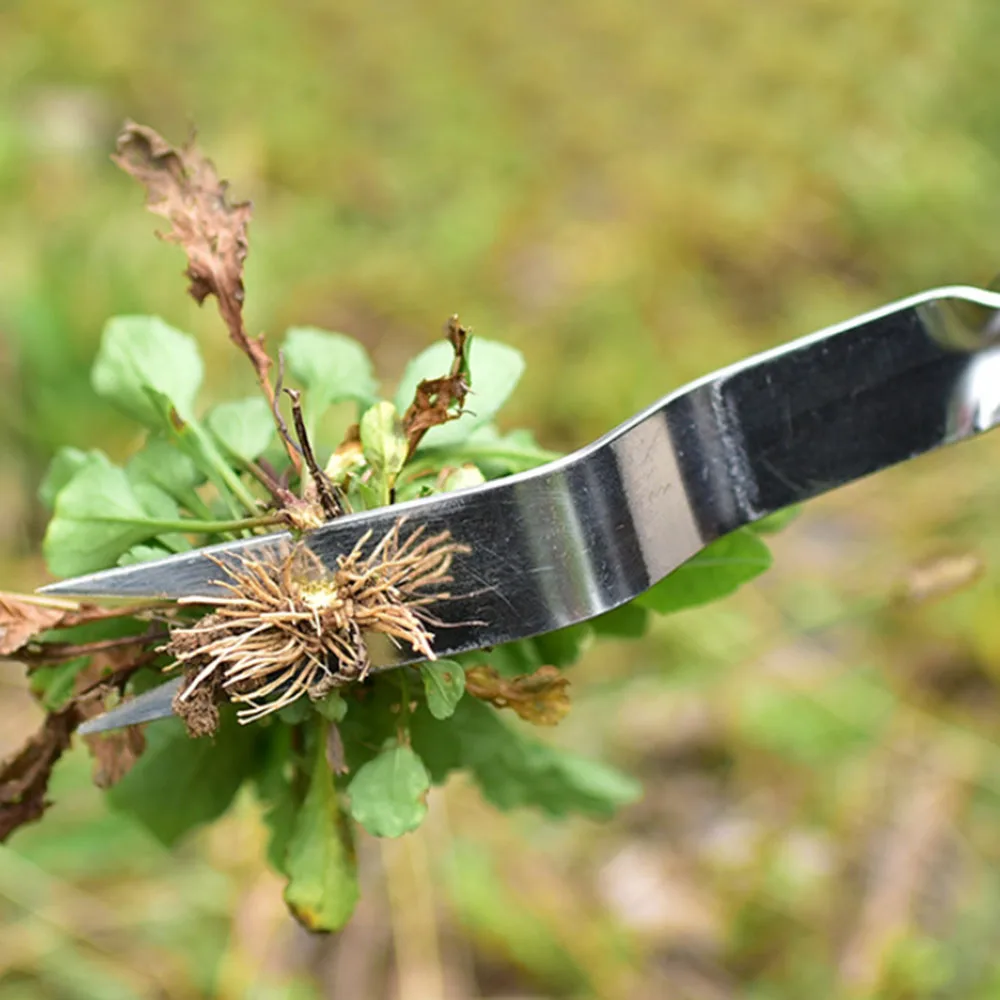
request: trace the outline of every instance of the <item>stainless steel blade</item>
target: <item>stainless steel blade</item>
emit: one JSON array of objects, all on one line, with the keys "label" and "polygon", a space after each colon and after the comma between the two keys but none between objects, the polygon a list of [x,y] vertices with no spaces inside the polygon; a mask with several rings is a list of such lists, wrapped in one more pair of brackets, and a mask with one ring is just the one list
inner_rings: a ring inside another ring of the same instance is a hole
[{"label": "stainless steel blade", "polygon": [[[434,648],[440,657],[539,634],[594,617],[632,599],[718,537],[766,515],[935,448],[987,430],[1000,421],[1000,294],[967,287],[949,287],[923,293],[728,367],[676,391],[589,446],[538,469],[472,489],[338,519],[313,532],[306,542],[328,566],[371,530],[373,544],[402,516],[405,533],[424,525],[429,532],[446,528],[472,552],[455,560],[452,592],[460,596],[433,609],[447,625],[436,629]],[[44,593],[119,598],[169,598],[212,593],[220,573],[204,552],[224,558],[288,543],[284,536],[267,536],[51,584]],[[405,653],[387,648],[378,665],[391,666],[406,662]]]}]

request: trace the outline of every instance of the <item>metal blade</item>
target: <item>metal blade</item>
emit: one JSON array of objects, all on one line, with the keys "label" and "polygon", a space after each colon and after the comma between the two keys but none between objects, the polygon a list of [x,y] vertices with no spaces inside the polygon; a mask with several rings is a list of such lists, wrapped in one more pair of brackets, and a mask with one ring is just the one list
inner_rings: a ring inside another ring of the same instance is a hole
[{"label": "metal blade", "polygon": [[[329,567],[370,530],[372,546],[402,517],[403,532],[447,530],[471,552],[454,560],[452,598],[433,608],[444,624],[435,630],[434,648],[439,657],[527,637],[590,619],[635,597],[716,538],[771,513],[943,445],[988,430],[1000,420],[1000,351],[994,338],[1000,294],[960,286],[927,292],[733,365],[669,395],[590,446],[539,469],[463,491],[338,519],[307,535],[306,542]],[[223,559],[288,543],[285,535],[247,540],[49,585],[44,593],[110,597],[170,598],[210,593],[221,573],[204,552]],[[402,661],[402,653],[390,651],[385,666]]]}]

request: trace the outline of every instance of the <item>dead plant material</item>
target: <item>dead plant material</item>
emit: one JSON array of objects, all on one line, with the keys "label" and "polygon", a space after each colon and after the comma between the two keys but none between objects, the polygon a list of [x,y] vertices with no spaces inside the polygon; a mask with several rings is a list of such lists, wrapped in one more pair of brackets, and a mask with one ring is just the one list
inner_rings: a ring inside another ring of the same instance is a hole
[{"label": "dead plant material", "polygon": [[569,679],[555,666],[543,666],[532,673],[511,678],[502,677],[493,668],[486,666],[476,666],[466,670],[466,691],[473,696],[488,702],[497,708],[511,708],[520,718],[537,725],[555,726],[569,711],[571,706],[568,693]]},{"label": "dead plant material", "polygon": [[15,754],[0,765],[0,842],[5,841],[10,834],[22,825],[40,818],[50,803],[46,799],[46,792],[53,767],[69,746],[72,734],[81,721],[79,709],[73,702],[64,709],[47,715],[41,727]]},{"label": "dead plant material", "polygon": [[446,335],[454,350],[454,357],[449,373],[445,376],[420,382],[415,392],[414,399],[403,416],[402,423],[408,442],[407,461],[411,458],[423,437],[429,429],[461,416],[470,386],[467,353],[469,331],[460,324],[456,314],[450,318],[446,330]]},{"label": "dead plant material", "polygon": [[[200,154],[191,142],[177,149],[151,128],[127,121],[118,137],[112,161],[146,187],[148,210],[169,219],[172,229],[160,238],[183,247],[188,259],[189,294],[200,304],[210,295],[215,297],[232,342],[248,357],[273,411],[276,407],[276,394],[268,373],[273,362],[264,347],[264,336],[249,337],[242,314],[245,295],[243,275],[248,248],[247,228],[253,211],[249,202],[230,202],[227,182],[220,179],[212,162]],[[300,466],[299,456],[290,450],[288,454],[296,471]]]},{"label": "dead plant material", "polygon": [[[99,620],[133,615],[150,610],[150,606],[109,609],[39,596],[0,592],[0,656],[18,656],[41,632],[72,627]],[[51,656],[41,652],[31,657],[32,661],[47,662],[70,658],[90,652],[92,644],[73,647],[68,644],[47,643],[45,648]]]},{"label": "dead plant material", "polygon": [[305,694],[317,701],[334,689],[365,678],[371,667],[363,634],[381,632],[427,659],[434,659],[429,605],[449,598],[450,568],[454,557],[470,550],[453,541],[448,530],[428,537],[420,526],[403,539],[401,518],[366,555],[372,532],[365,533],[348,555],[339,557],[332,573],[303,542],[271,557],[218,563],[228,596],[185,598],[186,603],[211,606],[215,610],[190,627],[174,628],[167,650],[184,669],[187,681],[174,704],[179,714],[188,720],[189,730],[204,732],[206,688],[212,703],[221,697],[243,706],[237,713],[241,722],[248,723],[290,704]]}]

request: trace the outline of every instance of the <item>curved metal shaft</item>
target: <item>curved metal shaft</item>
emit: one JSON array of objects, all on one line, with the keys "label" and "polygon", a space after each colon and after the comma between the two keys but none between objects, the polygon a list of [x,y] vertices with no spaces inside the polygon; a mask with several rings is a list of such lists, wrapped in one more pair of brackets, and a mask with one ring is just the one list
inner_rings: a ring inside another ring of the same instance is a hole
[{"label": "curved metal shaft", "polygon": [[[436,628],[435,651],[441,656],[539,634],[591,618],[632,599],[719,536],[772,513],[948,443],[985,431],[1000,421],[1000,294],[957,286],[927,292],[735,364],[672,393],[594,443],[562,459],[526,473],[467,490],[338,519],[311,533],[307,544],[330,566],[370,529],[376,541],[404,514],[407,527],[446,528],[472,552],[454,560],[452,593],[462,596],[435,606],[434,613],[452,626]],[[44,588],[47,593],[115,597],[173,597],[207,593],[219,571],[200,551],[157,562],[94,574]],[[276,543],[274,535],[214,547],[216,555],[259,549]],[[416,658],[387,645],[378,662],[389,667]]]}]

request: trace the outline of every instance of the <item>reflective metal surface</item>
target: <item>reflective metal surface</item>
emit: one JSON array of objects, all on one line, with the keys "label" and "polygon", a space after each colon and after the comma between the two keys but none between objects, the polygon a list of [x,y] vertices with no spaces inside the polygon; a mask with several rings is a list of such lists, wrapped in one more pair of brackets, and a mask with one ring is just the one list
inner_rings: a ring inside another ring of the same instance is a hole
[{"label": "reflective metal surface", "polygon": [[[446,528],[472,552],[455,560],[453,592],[461,596],[433,608],[449,626],[437,628],[434,649],[441,656],[539,634],[591,618],[636,597],[714,539],[766,515],[943,445],[992,428],[1000,419],[1000,294],[957,286],[927,292],[731,366],[676,391],[588,447],[536,470],[469,490],[338,519],[310,534],[308,543],[329,565],[371,528],[376,541],[403,514],[407,527]],[[175,597],[210,592],[219,569],[197,552],[57,583],[43,589],[50,594],[114,597]],[[169,692],[154,691],[97,722],[99,728],[140,720],[127,712],[164,714]],[[217,555],[275,544],[272,535],[214,548]],[[378,659],[382,667],[408,662],[406,651],[386,648]]]}]

